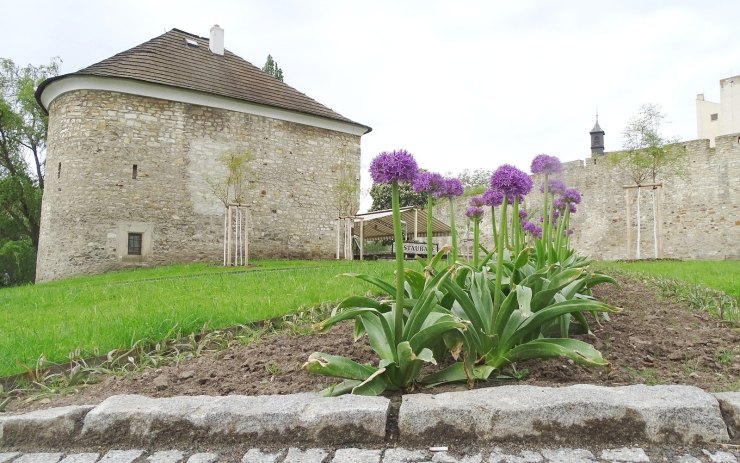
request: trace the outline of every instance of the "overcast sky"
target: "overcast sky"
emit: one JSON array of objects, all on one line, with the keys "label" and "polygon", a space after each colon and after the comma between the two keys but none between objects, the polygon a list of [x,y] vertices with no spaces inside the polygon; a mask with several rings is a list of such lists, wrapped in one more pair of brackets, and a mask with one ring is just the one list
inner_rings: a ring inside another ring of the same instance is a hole
[{"label": "overcast sky", "polygon": [[380,151],[405,148],[414,154],[421,167],[442,172],[495,167],[507,161],[528,170],[529,162],[538,153],[557,155],[563,160],[586,159],[590,154],[589,130],[593,127],[597,106],[607,151],[621,148],[623,127],[643,102],[661,104],[670,121],[664,135],[696,139],[695,95],[703,92],[708,100],[719,101],[719,80],[740,73],[740,2],[734,1],[487,1],[309,0],[188,1],[129,0],[125,1],[39,0],[32,2],[3,2],[0,55],[21,64],[45,64],[53,55],[63,58],[62,73],[73,72],[176,28],[207,37],[213,23],[224,27],[226,48],[261,68],[269,52],[284,71],[285,82],[348,118],[374,127],[362,140],[364,178],[371,158]]}]

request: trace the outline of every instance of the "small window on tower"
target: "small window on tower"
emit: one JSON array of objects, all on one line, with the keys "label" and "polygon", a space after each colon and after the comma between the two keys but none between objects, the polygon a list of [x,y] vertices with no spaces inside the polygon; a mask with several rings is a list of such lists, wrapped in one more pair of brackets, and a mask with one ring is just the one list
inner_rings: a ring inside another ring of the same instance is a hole
[{"label": "small window on tower", "polygon": [[128,233],[128,255],[141,255],[142,245],[142,233]]},{"label": "small window on tower", "polygon": [[138,170],[138,166],[137,164],[133,164],[132,173],[132,179],[136,179],[137,178]]},{"label": "small window on tower", "polygon": [[710,115],[710,119],[711,121],[715,121],[718,120],[718,113],[714,113]]}]

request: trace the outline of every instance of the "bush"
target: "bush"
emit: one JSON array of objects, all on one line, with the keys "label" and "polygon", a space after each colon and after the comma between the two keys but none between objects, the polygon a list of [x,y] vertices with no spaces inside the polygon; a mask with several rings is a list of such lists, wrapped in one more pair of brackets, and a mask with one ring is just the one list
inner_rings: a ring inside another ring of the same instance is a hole
[{"label": "bush", "polygon": [[35,277],[36,263],[36,252],[30,241],[26,240],[19,240],[17,241],[9,241],[0,246],[0,287],[14,286],[33,282]]}]

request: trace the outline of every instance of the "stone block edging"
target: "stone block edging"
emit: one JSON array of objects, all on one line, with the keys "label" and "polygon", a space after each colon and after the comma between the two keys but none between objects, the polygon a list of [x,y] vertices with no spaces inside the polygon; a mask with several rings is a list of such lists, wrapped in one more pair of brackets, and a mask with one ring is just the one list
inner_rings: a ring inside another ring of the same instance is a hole
[{"label": "stone block edging", "polygon": [[100,445],[199,442],[224,442],[247,441],[262,446],[376,444],[399,438],[399,442],[433,444],[458,442],[481,443],[527,439],[540,442],[567,443],[581,441],[610,443],[669,442],[692,444],[699,442],[728,442],[740,427],[740,393],[710,394],[692,386],[635,386],[611,387],[578,385],[568,387],[502,386],[450,393],[404,395],[397,415],[391,412],[391,400],[381,397],[345,396],[327,399],[311,393],[276,396],[189,396],[158,399],[135,395],[112,396],[98,405],[60,407],[21,414],[0,413],[0,448],[64,445]]}]

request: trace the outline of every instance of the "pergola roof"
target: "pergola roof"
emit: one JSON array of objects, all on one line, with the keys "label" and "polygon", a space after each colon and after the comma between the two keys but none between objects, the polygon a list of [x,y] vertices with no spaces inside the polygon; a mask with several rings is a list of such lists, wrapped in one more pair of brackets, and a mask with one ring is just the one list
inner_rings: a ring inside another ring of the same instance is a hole
[{"label": "pergola roof", "polygon": [[[382,210],[361,214],[356,214],[354,221],[354,227],[353,234],[359,235],[360,222],[363,222],[363,235],[365,240],[393,239],[393,225],[392,210]],[[405,229],[408,236],[413,237],[416,230],[416,236],[421,236],[426,237],[427,229],[427,213],[425,209],[409,206],[400,209],[401,221],[406,223]],[[432,222],[432,236],[450,236],[450,228],[448,224],[433,217]]]}]

